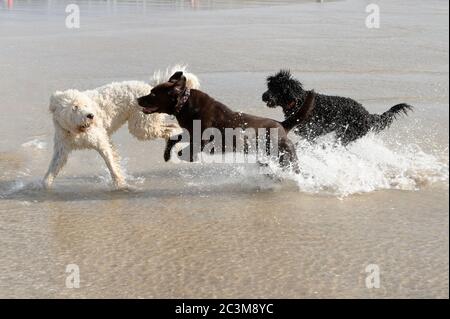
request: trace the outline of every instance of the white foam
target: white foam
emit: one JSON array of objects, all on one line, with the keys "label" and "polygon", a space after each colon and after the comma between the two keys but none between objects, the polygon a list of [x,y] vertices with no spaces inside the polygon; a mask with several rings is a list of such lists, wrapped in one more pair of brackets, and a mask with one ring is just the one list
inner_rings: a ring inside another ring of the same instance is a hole
[{"label": "white foam", "polygon": [[35,139],[31,140],[22,144],[21,146],[27,148],[32,148],[42,150],[47,148],[47,143],[38,139]]},{"label": "white foam", "polygon": [[[125,158],[121,158],[120,163],[121,168],[127,183],[131,183],[134,186],[141,185],[145,183],[145,177],[143,176],[134,176],[133,174],[129,173],[127,169],[129,158],[123,157]],[[112,180],[110,172],[106,166],[105,167],[104,165],[102,174],[98,175],[95,176],[95,177],[97,181],[100,185],[109,187],[112,183]]]},{"label": "white foam", "polygon": [[42,181],[40,180],[35,180],[29,181],[18,179],[7,185],[5,189],[0,189],[0,198],[4,198],[15,194],[27,191],[31,191],[42,190],[43,188]]},{"label": "white foam", "polygon": [[[191,180],[187,184],[201,187],[238,184],[244,187],[274,188],[279,180],[294,180],[301,192],[332,195],[340,198],[355,194],[366,193],[385,189],[410,190],[417,190],[435,183],[448,181],[449,175],[448,154],[447,150],[436,150],[436,154],[425,153],[417,144],[405,144],[397,143],[391,145],[383,141],[381,137],[374,134],[369,134],[346,147],[335,143],[333,136],[327,136],[312,144],[304,140],[298,139],[296,147],[302,173],[298,175],[281,170],[277,162],[269,162],[269,167],[264,169],[258,168],[258,164],[214,164],[214,168],[211,164],[204,165],[184,177]],[[242,159],[242,155],[237,155],[237,160]],[[273,178],[263,178],[268,175]]]},{"label": "white foam", "polygon": [[[181,174],[187,186],[194,186],[203,189],[220,186],[238,187],[250,189],[279,189],[283,184],[285,180],[292,180],[298,187],[299,191],[314,194],[326,194],[342,198],[350,195],[390,189],[405,190],[417,190],[438,182],[448,182],[449,174],[448,149],[435,149],[429,152],[423,151],[421,147],[414,143],[406,144],[385,142],[381,137],[373,134],[369,134],[346,147],[334,143],[333,136],[325,137],[312,144],[300,139],[296,140],[297,153],[299,158],[301,173],[298,175],[282,171],[276,162],[270,162],[268,167],[262,168],[255,164],[231,164],[229,159],[227,164],[212,163],[211,158],[203,163],[188,163],[182,170]],[[13,194],[27,190],[35,190],[40,188],[40,182],[26,182],[19,179],[8,185],[6,189],[0,190],[0,197]],[[141,185],[145,183],[145,178],[141,176],[136,177],[128,173],[124,169],[127,181],[135,185]],[[108,185],[112,182],[109,172],[105,167],[104,173],[96,177],[101,185]],[[123,158],[121,163],[123,168],[127,167],[128,158]],[[242,162],[244,158],[242,154],[236,154],[236,159]],[[209,155],[203,154],[203,159],[208,159]],[[226,156],[232,157],[233,153]]]},{"label": "white foam", "polygon": [[388,146],[380,137],[373,134],[369,134],[346,147],[339,145],[335,145],[331,137],[323,139],[320,143],[311,144],[305,141],[298,141],[297,152],[299,157],[302,174],[288,177],[296,180],[301,191],[312,193],[319,193],[323,192],[341,196],[347,196],[353,194],[370,192],[383,189],[416,190],[423,186],[442,181],[448,181],[449,174],[448,165],[448,156],[426,153],[416,144]]}]

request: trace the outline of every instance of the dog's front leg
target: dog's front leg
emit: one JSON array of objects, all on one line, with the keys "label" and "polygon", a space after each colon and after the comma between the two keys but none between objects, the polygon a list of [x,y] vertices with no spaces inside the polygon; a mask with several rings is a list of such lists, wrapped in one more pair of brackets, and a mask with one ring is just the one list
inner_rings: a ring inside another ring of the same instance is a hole
[{"label": "dog's front leg", "polygon": [[44,188],[49,189],[52,187],[54,180],[67,161],[70,150],[67,146],[58,142],[58,138],[55,137],[54,145],[54,149],[53,156],[51,161],[47,172],[43,180],[43,184]]},{"label": "dog's front leg", "polygon": [[166,162],[170,160],[171,156],[171,151],[174,146],[179,142],[182,140],[182,134],[178,134],[180,135],[176,135],[169,138],[166,144],[165,150],[164,153],[164,159]]},{"label": "dog's front leg", "polygon": [[114,185],[115,189],[121,189],[127,186],[123,172],[119,162],[119,157],[116,153],[112,145],[109,141],[105,141],[97,146],[97,150],[105,162],[111,175]]},{"label": "dog's front leg", "polygon": [[199,154],[201,151],[203,147],[202,145],[197,145],[191,140],[190,144],[189,145],[178,151],[178,158],[184,161],[194,162],[198,160]]}]

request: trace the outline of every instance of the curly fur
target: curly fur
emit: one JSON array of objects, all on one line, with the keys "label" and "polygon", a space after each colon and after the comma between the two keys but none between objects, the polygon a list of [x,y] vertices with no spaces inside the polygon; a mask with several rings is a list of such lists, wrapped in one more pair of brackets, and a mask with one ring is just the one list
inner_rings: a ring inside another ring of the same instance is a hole
[{"label": "curly fur", "polygon": [[[64,91],[58,91],[53,94],[50,99],[49,109],[52,115],[55,129],[54,142],[54,153],[48,170],[44,178],[43,185],[47,188],[51,187],[55,178],[66,162],[71,151],[79,149],[93,149],[99,152],[107,165],[116,188],[126,187],[125,177],[120,166],[120,158],[115,150],[110,136],[128,121],[128,131],[139,140],[148,140],[158,138],[168,138],[179,130],[179,125],[165,122],[165,115],[156,113],[151,115],[144,114],[137,102],[138,97],[149,94],[153,86],[144,82],[134,81],[112,83],[92,90],[80,91],[72,89]],[[172,69],[185,70],[185,66],[178,65],[168,71],[155,73],[151,83],[165,82],[170,76]],[[193,73],[186,73],[193,88],[199,88],[199,81]]]},{"label": "curly fur", "polygon": [[[313,140],[319,136],[333,132],[335,132],[337,139],[345,145],[365,135],[370,131],[379,132],[390,126],[395,118],[400,114],[406,113],[414,108],[404,103],[396,105],[381,115],[375,114],[370,114],[361,104],[350,98],[320,94],[316,94],[315,107],[311,119],[308,123],[298,126],[294,131],[299,135],[309,140]],[[301,82],[293,78],[289,70],[281,70],[276,74],[267,78],[267,85],[268,89],[262,96],[262,100],[267,103],[267,107],[272,107],[281,106],[287,119],[298,110],[306,98],[308,91],[304,90]]]}]

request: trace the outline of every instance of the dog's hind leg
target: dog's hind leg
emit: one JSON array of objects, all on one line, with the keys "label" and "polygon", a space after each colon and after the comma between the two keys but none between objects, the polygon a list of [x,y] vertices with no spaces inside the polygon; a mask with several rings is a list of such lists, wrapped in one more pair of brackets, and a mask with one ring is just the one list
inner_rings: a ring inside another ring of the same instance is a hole
[{"label": "dog's hind leg", "polygon": [[47,172],[43,180],[43,184],[44,188],[49,189],[52,187],[54,180],[67,161],[70,150],[68,147],[61,143],[58,143],[58,139],[55,135],[54,149],[53,156],[51,161]]}]

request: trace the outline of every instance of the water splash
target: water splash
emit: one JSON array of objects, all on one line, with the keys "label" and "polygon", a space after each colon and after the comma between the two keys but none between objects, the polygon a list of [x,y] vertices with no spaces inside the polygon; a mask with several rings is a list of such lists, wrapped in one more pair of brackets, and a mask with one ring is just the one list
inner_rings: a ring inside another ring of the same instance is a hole
[{"label": "water splash", "polygon": [[423,151],[419,145],[415,144],[404,145],[399,143],[395,145],[388,145],[380,137],[373,134],[370,134],[345,147],[333,142],[333,138],[329,137],[324,139],[320,142],[312,144],[300,139],[297,145],[298,154],[301,164],[302,174],[288,177],[296,181],[301,191],[312,193],[327,193],[344,197],[352,194],[369,192],[384,189],[417,190],[424,186],[439,182],[448,181],[449,174],[448,159],[445,150],[437,151],[437,154],[430,154]]},{"label": "water splash", "polygon": [[[135,186],[142,185],[145,183],[145,179],[146,180],[144,176],[136,176],[128,172],[127,168],[128,166],[129,158],[125,157],[124,157],[120,159],[120,165],[126,181],[129,186]],[[101,186],[106,187],[110,187],[112,184],[112,180],[110,172],[106,166],[103,166],[103,169],[102,174],[98,175],[95,176],[95,181]]]},{"label": "water splash", "polygon": [[[386,189],[409,190],[417,190],[435,183],[449,181],[448,150],[444,149],[429,153],[425,152],[418,144],[390,143],[383,141],[381,137],[373,134],[369,134],[345,147],[336,143],[333,136],[325,136],[314,144],[300,139],[296,140],[297,153],[299,158],[301,171],[299,175],[283,171],[276,162],[269,161],[266,168],[258,167],[258,164],[210,164],[200,163],[185,170],[182,176],[186,181],[187,185],[194,186],[204,189],[221,185],[231,187],[267,189],[278,189],[288,181],[294,181],[300,192],[332,195],[341,198],[354,194],[366,193]],[[242,155],[238,155],[237,159],[242,159]],[[210,157],[203,155],[203,159]]]},{"label": "water splash", "polygon": [[31,140],[22,144],[21,146],[25,148],[32,148],[40,150],[43,150],[47,148],[47,143],[38,139],[34,139],[32,140]]},{"label": "water splash", "polygon": [[28,192],[31,191],[40,191],[44,190],[44,188],[41,180],[36,180],[38,179],[32,180],[18,179],[5,184],[2,184],[0,188],[0,199],[8,198],[10,196]]},{"label": "water splash", "polygon": [[[297,188],[300,192],[331,195],[341,198],[356,194],[392,189],[405,190],[417,190],[436,183],[447,183],[449,178],[448,147],[432,146],[432,150],[425,151],[416,143],[403,144],[399,142],[390,143],[378,135],[370,134],[345,147],[335,143],[332,136],[321,138],[316,144],[297,139],[297,152],[300,162],[301,174],[297,175],[283,171],[279,167],[276,162],[269,162],[267,167],[261,167],[257,164],[228,164],[208,163],[181,163],[179,167],[173,168],[178,171],[177,176],[181,177],[186,188],[193,187],[200,191],[215,191],[225,187],[233,191],[281,190],[287,186]],[[30,172],[23,171],[23,176],[11,183],[3,184],[0,188],[0,199],[14,194],[41,189],[41,180],[29,182]],[[128,183],[135,187],[145,187],[146,181],[145,176],[134,176],[126,171],[128,159],[124,157],[121,162]],[[102,187],[111,187],[111,177],[105,166],[103,174],[93,177],[92,184]],[[236,154],[236,160],[243,160],[243,154]]]}]

